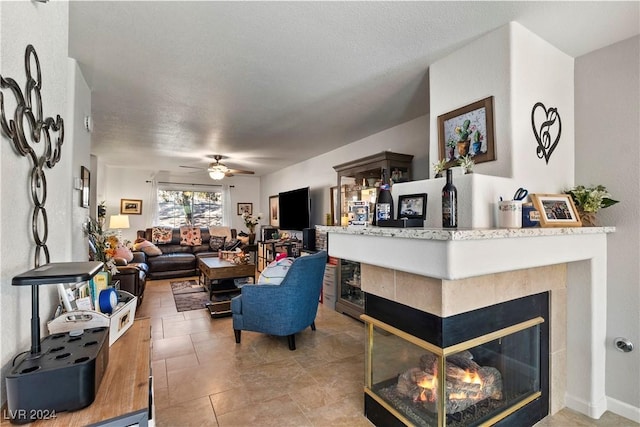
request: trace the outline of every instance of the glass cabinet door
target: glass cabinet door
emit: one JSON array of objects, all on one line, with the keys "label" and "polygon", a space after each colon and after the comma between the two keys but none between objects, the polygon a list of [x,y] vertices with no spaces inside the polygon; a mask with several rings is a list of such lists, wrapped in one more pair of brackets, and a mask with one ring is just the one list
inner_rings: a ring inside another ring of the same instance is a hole
[{"label": "glass cabinet door", "polygon": [[[377,194],[382,181],[384,171],[387,182],[393,183],[409,181],[412,179],[411,170],[412,155],[408,155],[389,152],[383,152],[378,154],[348,162],[334,167],[337,173],[338,199],[336,206],[339,211],[337,224],[344,226],[349,225],[350,214],[357,215],[362,212],[361,206],[366,205],[368,212],[366,213],[368,224],[372,222],[375,211],[375,206]],[[358,208],[350,210],[350,205]]]},{"label": "glass cabinet door", "polygon": [[349,225],[350,221],[353,221],[356,214],[354,207],[355,202],[365,202],[368,207],[368,212],[366,212],[366,221],[372,223],[378,188],[380,180],[376,178],[362,179],[361,180],[350,176],[341,176],[340,194],[341,206],[340,211],[342,212],[340,225],[344,226]]},{"label": "glass cabinet door", "polygon": [[359,262],[341,259],[339,261],[339,268],[338,295],[336,303],[336,310],[356,318],[364,312],[364,294],[361,289],[361,270]]}]

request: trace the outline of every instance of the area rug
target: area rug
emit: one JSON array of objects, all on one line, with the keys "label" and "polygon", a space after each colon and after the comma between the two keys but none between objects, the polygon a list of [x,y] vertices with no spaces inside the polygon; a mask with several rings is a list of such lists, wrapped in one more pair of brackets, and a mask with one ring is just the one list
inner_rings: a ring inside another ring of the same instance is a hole
[{"label": "area rug", "polygon": [[170,282],[175,303],[178,312],[203,309],[209,301],[208,293],[204,287],[200,285],[194,280],[187,280],[185,281],[178,281]]}]

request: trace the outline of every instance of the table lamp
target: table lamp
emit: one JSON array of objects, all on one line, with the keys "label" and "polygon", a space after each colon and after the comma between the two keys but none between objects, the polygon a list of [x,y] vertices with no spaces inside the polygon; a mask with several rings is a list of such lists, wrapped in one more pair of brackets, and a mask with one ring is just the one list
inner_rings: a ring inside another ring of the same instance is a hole
[{"label": "table lamp", "polygon": [[130,229],[129,219],[128,215],[122,215],[116,214],[118,215],[111,215],[110,217],[109,228],[118,230],[118,240],[122,243],[122,238],[121,229]]}]

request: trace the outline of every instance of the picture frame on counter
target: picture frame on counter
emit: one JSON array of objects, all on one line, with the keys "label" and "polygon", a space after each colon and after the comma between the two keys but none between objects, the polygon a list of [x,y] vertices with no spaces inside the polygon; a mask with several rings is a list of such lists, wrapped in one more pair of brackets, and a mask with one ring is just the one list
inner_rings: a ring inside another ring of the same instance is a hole
[{"label": "picture frame on counter", "polygon": [[399,219],[403,218],[412,219],[426,219],[427,201],[428,194],[424,193],[403,195],[398,196],[398,209],[397,218]]},{"label": "picture frame on counter", "polygon": [[540,227],[579,227],[582,225],[577,208],[576,208],[570,194],[529,194],[533,204],[540,214]]},{"label": "picture frame on counter", "polygon": [[494,136],[494,117],[493,108],[494,100],[491,96],[438,116],[437,120],[438,134],[439,158],[446,160],[445,169],[456,165],[461,157],[470,155],[475,164],[496,160]]}]

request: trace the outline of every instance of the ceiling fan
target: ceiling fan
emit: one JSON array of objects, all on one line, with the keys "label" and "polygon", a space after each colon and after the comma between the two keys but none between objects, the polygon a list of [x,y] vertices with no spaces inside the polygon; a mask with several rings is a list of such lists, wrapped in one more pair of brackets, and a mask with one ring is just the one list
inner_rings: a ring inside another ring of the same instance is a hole
[{"label": "ceiling fan", "polygon": [[[230,177],[236,174],[254,174],[254,172],[246,170],[231,169],[219,161],[226,157],[216,154],[207,156],[212,158],[216,161],[211,163],[206,169],[212,179],[217,180],[221,180],[225,177]],[[187,168],[205,170],[205,168],[193,166],[185,166],[181,165],[182,168]]]}]

